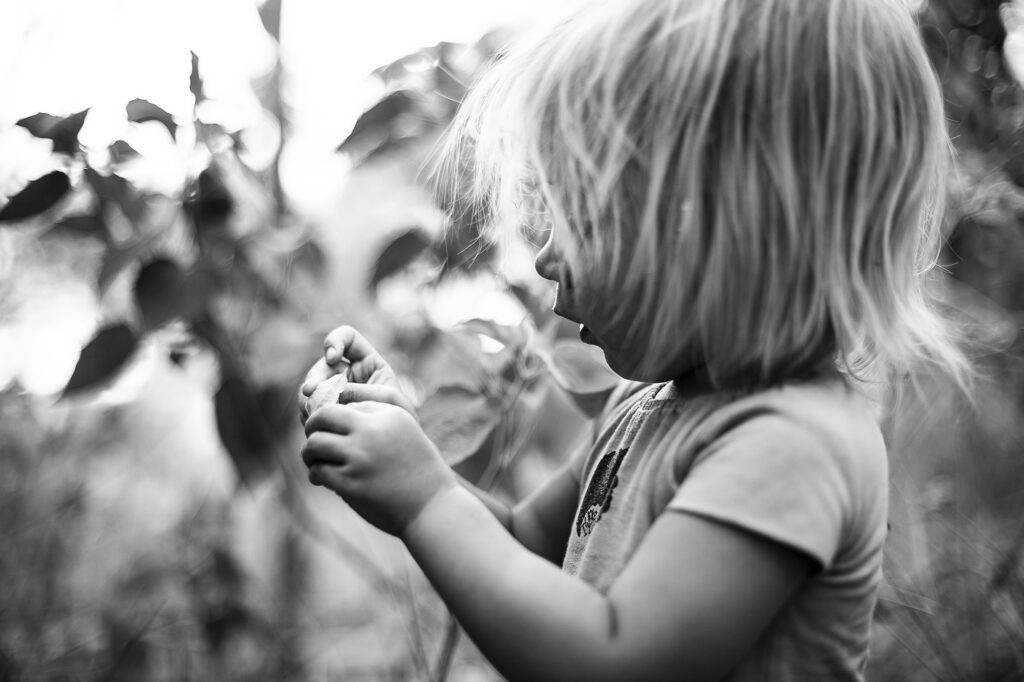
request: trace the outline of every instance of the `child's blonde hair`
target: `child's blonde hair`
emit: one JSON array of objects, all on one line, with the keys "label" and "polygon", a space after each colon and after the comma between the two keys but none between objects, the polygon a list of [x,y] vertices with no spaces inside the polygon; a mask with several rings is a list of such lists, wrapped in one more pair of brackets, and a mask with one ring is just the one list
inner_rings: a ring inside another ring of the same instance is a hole
[{"label": "child's blonde hair", "polygon": [[520,226],[548,220],[571,235],[570,268],[607,273],[607,291],[637,302],[619,310],[620,324],[635,321],[629,341],[653,367],[684,349],[694,349],[716,387],[765,385],[812,374],[834,361],[849,373],[904,371],[924,359],[965,377],[963,358],[925,294],[924,277],[938,256],[943,184],[949,153],[940,89],[903,0],[611,0],[588,4],[568,19],[511,49],[475,86],[457,117],[442,153],[442,184],[462,190],[461,204],[499,224]]}]

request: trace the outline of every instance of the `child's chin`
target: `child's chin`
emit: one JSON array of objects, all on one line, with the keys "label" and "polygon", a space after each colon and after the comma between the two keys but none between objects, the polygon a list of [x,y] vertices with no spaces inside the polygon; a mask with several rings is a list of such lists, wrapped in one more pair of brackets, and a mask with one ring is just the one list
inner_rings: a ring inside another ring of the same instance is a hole
[{"label": "child's chin", "polygon": [[686,372],[677,367],[667,365],[651,366],[647,363],[643,362],[643,358],[632,357],[624,360],[614,353],[610,352],[606,349],[602,349],[609,367],[618,375],[627,380],[645,383],[660,383],[674,380]]}]

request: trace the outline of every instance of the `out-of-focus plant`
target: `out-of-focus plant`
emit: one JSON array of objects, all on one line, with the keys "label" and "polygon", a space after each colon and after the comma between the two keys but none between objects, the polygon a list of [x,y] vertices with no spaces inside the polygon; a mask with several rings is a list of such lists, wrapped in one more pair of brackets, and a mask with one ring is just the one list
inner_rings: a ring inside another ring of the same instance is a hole
[{"label": "out-of-focus plant", "polygon": [[[255,662],[298,670],[294,644],[280,633],[294,623],[294,614],[280,614],[281,623],[271,628],[245,593],[246,580],[233,553],[227,507],[213,500],[180,530],[186,551],[168,560],[167,552],[157,555],[149,568],[138,558],[127,575],[116,576],[119,585],[99,624],[90,624],[92,646],[74,653],[33,640],[32,627],[74,629],[84,615],[46,605],[19,590],[31,588],[34,570],[44,574],[43,590],[54,604],[62,601],[57,585],[74,553],[61,551],[73,536],[74,524],[52,525],[54,559],[38,566],[31,516],[45,520],[47,497],[39,492],[42,479],[78,478],[68,466],[47,469],[32,453],[65,452],[80,423],[107,415],[90,400],[118,381],[154,348],[183,370],[201,356],[215,358],[217,370],[211,397],[219,435],[241,484],[254,490],[270,479],[283,480],[283,502],[300,523],[307,523],[287,471],[292,459],[287,437],[296,431],[294,396],[304,357],[284,359],[279,367],[269,367],[254,343],[264,329],[279,323],[309,337],[302,354],[315,352],[317,344],[305,318],[306,306],[295,299],[294,281],[318,279],[325,265],[324,253],[310,231],[282,205],[275,169],[248,166],[245,130],[226,127],[210,116],[198,58],[194,53],[188,85],[195,100],[190,117],[175,117],[156,103],[138,98],[124,104],[129,125],[162,126],[188,164],[188,175],[177,190],[152,190],[144,179],[155,163],[122,139],[101,150],[81,146],[78,136],[91,111],[62,116],[39,112],[16,122],[35,137],[52,141],[53,170],[28,182],[0,205],[0,228],[23,241],[34,238],[41,253],[54,246],[68,247],[96,266],[92,286],[105,319],[82,350],[60,397],[68,412],[65,432],[45,426],[45,419],[13,385],[1,398],[6,410],[22,405],[24,419],[6,422],[4,436],[38,428],[41,439],[21,448],[3,448],[5,463],[23,452],[23,466],[2,493],[21,545],[5,549],[4,577],[17,587],[1,609],[23,608],[13,619],[0,619],[0,666],[13,680],[24,674],[36,680],[63,668],[62,658],[110,679],[130,679],[180,668],[205,678],[216,665],[228,666],[215,676],[233,680]],[[296,565],[287,591],[301,589],[301,558],[294,545],[295,533],[285,532],[280,563]],[[160,637],[176,640],[180,650],[161,654]],[[250,639],[236,657],[238,639]],[[128,431],[124,424],[115,424],[114,433]],[[176,622],[176,636],[166,632]]]},{"label": "out-of-focus plant", "polygon": [[[0,224],[4,229],[33,230],[43,238],[88,238],[101,244],[102,253],[95,285],[100,299],[125,270],[134,274],[134,305],[114,313],[86,344],[62,396],[78,396],[109,384],[148,338],[161,332],[168,341],[166,351],[174,363],[184,363],[196,343],[206,344],[217,356],[221,375],[215,399],[219,432],[244,484],[255,484],[275,468],[271,454],[278,425],[294,415],[281,409],[284,395],[292,396],[292,384],[255,383],[245,342],[255,323],[269,317],[289,314],[287,279],[297,267],[316,275],[324,265],[317,243],[301,229],[288,230],[270,219],[276,217],[268,200],[259,201],[266,188],[264,180],[241,160],[239,137],[218,124],[204,121],[199,115],[182,125],[158,105],[138,98],[125,105],[129,122],[157,121],[175,138],[181,125],[193,127],[195,144],[190,157],[202,167],[172,197],[145,191],[129,181],[128,165],[147,163],[123,139],[112,143],[105,155],[85,153],[76,140],[88,111],[62,117],[39,113],[17,122],[37,137],[53,140],[53,154],[60,156],[62,167],[30,182],[0,209]],[[190,84],[198,108],[205,98],[195,56]],[[173,325],[181,326],[185,334],[164,334]]]},{"label": "out-of-focus plant", "polygon": [[877,613],[870,678],[880,680],[1016,680],[1024,677],[1024,571],[1020,525],[1024,471],[1020,445],[1024,436],[1024,212],[1024,95],[1020,54],[1008,50],[1008,27],[1018,45],[1024,37],[1020,3],[997,0],[928,0],[920,13],[921,32],[941,82],[957,160],[948,182],[949,202],[945,219],[946,246],[940,259],[949,276],[944,283],[945,302],[967,332],[965,341],[977,373],[976,393],[968,401],[939,376],[924,377],[925,393],[908,397],[891,417],[887,431],[892,463],[892,525],[886,561],[886,581]]}]

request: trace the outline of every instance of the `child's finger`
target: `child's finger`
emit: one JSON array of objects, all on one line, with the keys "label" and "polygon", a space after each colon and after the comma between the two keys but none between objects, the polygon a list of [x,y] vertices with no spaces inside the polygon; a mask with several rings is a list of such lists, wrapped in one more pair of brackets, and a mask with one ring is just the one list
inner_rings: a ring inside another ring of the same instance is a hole
[{"label": "child's finger", "polygon": [[323,431],[340,435],[347,435],[351,432],[357,421],[357,411],[349,405],[326,405],[314,411],[307,420],[305,424],[305,433],[308,439],[316,432]]},{"label": "child's finger", "polygon": [[381,384],[365,384],[349,382],[340,389],[337,404],[349,404],[354,407],[363,402],[374,402],[391,404],[414,413],[413,407],[401,392],[393,387]]},{"label": "child's finger", "polygon": [[330,432],[320,431],[311,435],[303,445],[300,451],[301,459],[306,466],[310,467],[317,463],[328,463],[341,466],[347,463],[348,459],[345,452],[344,437]]},{"label": "child's finger", "polygon": [[302,394],[308,397],[312,394],[320,383],[336,373],[335,370],[328,366],[324,359],[319,359],[313,366],[306,375],[301,388]]},{"label": "child's finger", "polygon": [[350,326],[341,326],[331,331],[324,340],[324,356],[327,364],[335,364],[343,358],[352,363],[360,362],[374,355],[379,355],[376,350],[360,333]]},{"label": "child's finger", "polygon": [[342,476],[339,466],[322,462],[314,462],[309,468],[308,479],[313,485],[324,486],[336,491],[340,489]]}]

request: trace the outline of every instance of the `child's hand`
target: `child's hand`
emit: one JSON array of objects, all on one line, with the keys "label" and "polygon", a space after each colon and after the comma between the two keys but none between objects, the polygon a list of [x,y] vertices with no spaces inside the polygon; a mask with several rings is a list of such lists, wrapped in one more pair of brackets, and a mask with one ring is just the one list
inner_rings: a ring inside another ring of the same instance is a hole
[{"label": "child's hand", "polygon": [[316,410],[306,423],[307,440],[302,450],[303,461],[309,468],[309,479],[313,484],[326,486],[338,494],[362,517],[385,532],[398,536],[432,499],[458,484],[454,474],[443,461],[436,447],[428,439],[413,416],[406,410],[392,404],[376,402],[356,402],[348,405],[328,405]]},{"label": "child's hand", "polygon": [[315,363],[306,376],[299,393],[300,414],[304,424],[309,415],[303,408],[307,400],[322,382],[340,373],[347,373],[348,382],[340,388],[337,403],[342,404],[364,401],[374,401],[390,403],[408,411],[415,416],[415,409],[411,400],[402,392],[393,369],[363,336],[351,326],[341,326],[330,332],[324,340],[325,356]]}]

